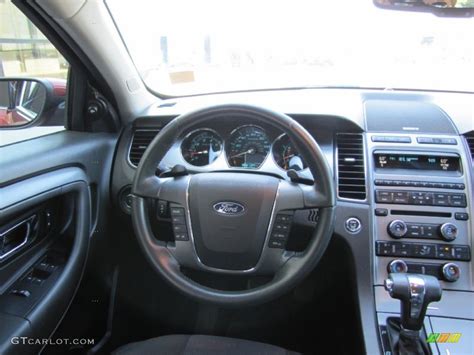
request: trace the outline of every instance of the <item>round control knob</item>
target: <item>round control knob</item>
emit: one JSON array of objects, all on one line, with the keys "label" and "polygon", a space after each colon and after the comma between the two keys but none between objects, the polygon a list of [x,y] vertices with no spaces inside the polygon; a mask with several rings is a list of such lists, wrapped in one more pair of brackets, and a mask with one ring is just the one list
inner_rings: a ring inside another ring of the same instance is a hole
[{"label": "round control knob", "polygon": [[407,226],[405,222],[401,220],[393,220],[388,226],[388,232],[391,237],[398,239],[404,237],[407,233]]},{"label": "round control knob", "polygon": [[389,273],[405,273],[408,271],[408,267],[405,261],[398,259],[396,260],[394,260],[389,263],[388,268]]},{"label": "round control knob", "polygon": [[361,221],[357,218],[353,217],[349,218],[348,218],[345,223],[345,227],[348,232],[352,234],[356,234],[360,232],[362,227]]},{"label": "round control knob", "polygon": [[458,233],[458,229],[455,224],[449,223],[444,223],[444,224],[440,226],[440,232],[443,239],[447,241],[452,241],[456,239]]},{"label": "round control knob", "polygon": [[444,279],[449,282],[454,282],[458,280],[460,276],[461,272],[458,265],[454,263],[447,263],[442,267],[442,271]]}]

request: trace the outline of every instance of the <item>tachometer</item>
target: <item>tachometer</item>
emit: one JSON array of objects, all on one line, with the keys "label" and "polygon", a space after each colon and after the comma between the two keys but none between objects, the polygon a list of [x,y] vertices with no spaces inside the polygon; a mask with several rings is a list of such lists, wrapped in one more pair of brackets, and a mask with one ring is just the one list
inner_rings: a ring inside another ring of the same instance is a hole
[{"label": "tachometer", "polygon": [[181,145],[181,149],[183,157],[188,163],[197,166],[202,166],[209,165],[217,159],[222,150],[222,140],[217,133],[209,129],[202,129],[190,133],[183,141]]},{"label": "tachometer", "polygon": [[253,169],[259,168],[266,158],[270,150],[271,144],[267,135],[264,130],[256,126],[249,125],[238,128],[231,134],[227,150],[227,158],[230,166],[235,167],[239,167]]},{"label": "tachometer", "polygon": [[293,169],[298,171],[307,168],[306,164],[299,154],[294,146],[291,142],[287,134],[282,134],[274,143],[272,149],[272,153],[275,161],[282,169],[286,170]]}]

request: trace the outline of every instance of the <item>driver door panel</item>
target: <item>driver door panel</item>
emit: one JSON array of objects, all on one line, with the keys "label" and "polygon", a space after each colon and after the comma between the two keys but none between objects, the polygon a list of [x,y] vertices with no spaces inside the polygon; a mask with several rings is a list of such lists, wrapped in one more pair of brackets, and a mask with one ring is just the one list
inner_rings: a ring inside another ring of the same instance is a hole
[{"label": "driver door panel", "polygon": [[[111,164],[116,137],[110,134],[97,134],[62,132],[3,147],[0,159],[1,180],[0,205],[0,353],[38,353],[43,346],[40,340],[49,338],[65,314],[79,286],[86,263],[91,240],[103,238],[106,231],[106,210],[108,206],[108,195]],[[36,340],[33,344],[23,342],[20,337]]]}]

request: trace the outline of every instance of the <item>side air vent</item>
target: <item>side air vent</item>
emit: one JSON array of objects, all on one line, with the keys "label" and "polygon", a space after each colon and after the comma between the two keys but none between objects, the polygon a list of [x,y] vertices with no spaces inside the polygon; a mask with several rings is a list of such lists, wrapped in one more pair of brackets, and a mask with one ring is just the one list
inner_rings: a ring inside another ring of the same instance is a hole
[{"label": "side air vent", "polygon": [[129,160],[131,164],[135,167],[137,167],[145,151],[155,136],[159,133],[159,129],[138,129],[134,131],[134,132],[129,152]]},{"label": "side air vent", "polygon": [[337,149],[338,183],[338,193],[339,197],[357,200],[366,200],[366,183],[364,157],[364,145],[363,136],[360,134],[337,134],[336,139]]},{"label": "side air vent", "polygon": [[465,138],[469,147],[470,153],[473,160],[474,162],[474,131],[472,132],[470,132],[465,135]]}]

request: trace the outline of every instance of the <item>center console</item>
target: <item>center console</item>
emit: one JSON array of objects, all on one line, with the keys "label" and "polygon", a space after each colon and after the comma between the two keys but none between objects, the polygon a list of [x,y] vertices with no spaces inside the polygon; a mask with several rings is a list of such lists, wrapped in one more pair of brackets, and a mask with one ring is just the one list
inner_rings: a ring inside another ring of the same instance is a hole
[{"label": "center console", "polygon": [[[383,288],[384,281],[390,273],[424,274],[437,277],[444,292],[441,301],[428,307],[425,328],[426,334],[439,333],[439,329],[432,329],[438,323],[438,316],[446,324],[446,319],[450,319],[450,333],[462,333],[461,329],[471,329],[455,344],[450,344],[448,350],[453,354],[469,351],[470,339],[474,325],[474,296],[472,250],[471,171],[471,158],[467,154],[462,137],[451,135],[434,136],[418,134],[386,134],[367,134],[368,164],[372,189],[371,203],[373,216],[374,289],[381,339],[385,351],[390,351],[385,331],[388,318],[399,312],[399,306]],[[431,349],[434,354],[441,350],[439,344],[433,343]]]}]

